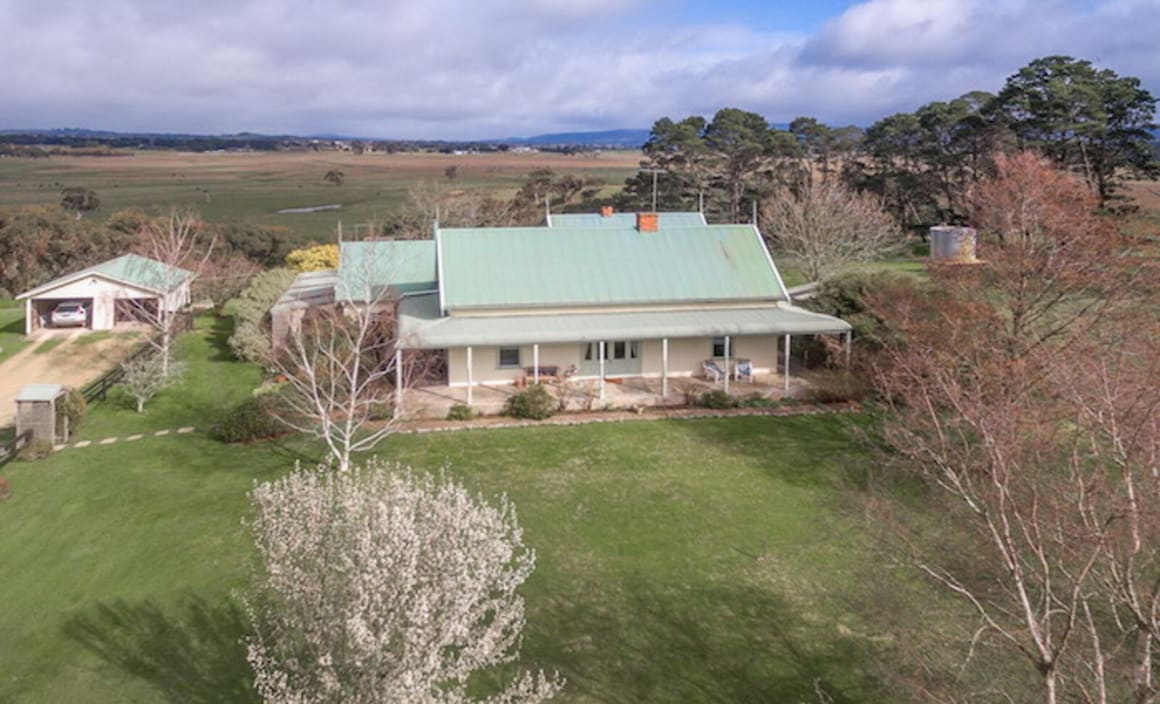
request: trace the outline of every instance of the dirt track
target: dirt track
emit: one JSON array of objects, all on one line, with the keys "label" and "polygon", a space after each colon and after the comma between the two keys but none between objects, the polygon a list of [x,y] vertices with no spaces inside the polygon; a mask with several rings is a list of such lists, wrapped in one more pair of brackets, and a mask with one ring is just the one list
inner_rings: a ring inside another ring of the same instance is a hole
[{"label": "dirt track", "polygon": [[[15,421],[15,399],[23,385],[34,383],[58,383],[77,387],[98,377],[116,364],[135,343],[135,338],[121,335],[86,344],[77,341],[86,331],[76,330],[72,331],[52,331],[48,338],[34,343],[0,365],[0,428]],[[63,337],[64,341],[49,351],[39,354],[34,351],[49,339]]]}]

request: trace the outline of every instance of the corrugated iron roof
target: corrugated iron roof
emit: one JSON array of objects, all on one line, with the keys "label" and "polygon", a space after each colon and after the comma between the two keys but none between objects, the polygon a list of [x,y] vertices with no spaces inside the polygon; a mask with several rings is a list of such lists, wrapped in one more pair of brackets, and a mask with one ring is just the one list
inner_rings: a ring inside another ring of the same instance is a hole
[{"label": "corrugated iron roof", "polygon": [[52,401],[67,392],[67,387],[60,384],[28,384],[21,387],[15,400],[18,402],[37,402]]},{"label": "corrugated iron roof", "polygon": [[[565,213],[563,214],[550,214],[548,226],[555,228],[592,228],[596,227],[633,228],[636,224],[636,213],[615,213],[605,216],[600,213]],[[698,212],[659,212],[658,217],[658,224],[660,229],[671,227],[698,227],[706,225],[703,214]]]},{"label": "corrugated iron roof", "polygon": [[160,293],[166,293],[193,276],[192,272],[146,257],[135,254],[126,254],[53,280],[19,295],[18,299],[28,298],[88,276],[97,275],[116,281]]},{"label": "corrugated iron roof", "polygon": [[343,242],[340,248],[340,264],[335,292],[336,299],[340,301],[371,301],[382,295],[383,287],[389,286],[395,294],[431,290],[437,287],[435,243],[429,240],[409,241],[381,240],[383,241]]},{"label": "corrugated iron roof", "polygon": [[811,312],[782,303],[750,307],[677,310],[656,309],[643,311],[495,316],[440,316],[439,302],[436,293],[404,297],[399,310],[399,337],[406,347],[433,349],[471,345],[505,345],[586,342],[613,339],[645,339],[774,334],[817,334],[847,332],[852,328],[849,324],[837,318]]},{"label": "corrugated iron roof", "polygon": [[278,310],[290,308],[304,308],[334,303],[335,289],[338,279],[337,270],[325,270],[321,271],[300,273],[275,304],[271,310]]},{"label": "corrugated iron roof", "polygon": [[788,299],[758,231],[751,225],[698,225],[694,227],[661,227],[659,232],[643,233],[630,226],[441,229],[436,232],[444,306],[449,310],[473,308],[552,307],[730,301],[771,301]]}]

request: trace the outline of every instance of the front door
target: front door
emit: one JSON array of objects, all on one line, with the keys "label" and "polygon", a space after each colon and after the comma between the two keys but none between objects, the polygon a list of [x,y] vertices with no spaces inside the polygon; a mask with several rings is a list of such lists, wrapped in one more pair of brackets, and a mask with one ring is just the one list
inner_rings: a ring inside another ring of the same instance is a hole
[{"label": "front door", "polygon": [[[642,345],[640,341],[619,340],[617,341],[606,341],[604,346],[605,358],[605,377],[630,376],[640,376],[642,369]],[[599,342],[591,342],[582,346],[580,372],[581,376],[599,376],[600,371],[599,358]]]}]

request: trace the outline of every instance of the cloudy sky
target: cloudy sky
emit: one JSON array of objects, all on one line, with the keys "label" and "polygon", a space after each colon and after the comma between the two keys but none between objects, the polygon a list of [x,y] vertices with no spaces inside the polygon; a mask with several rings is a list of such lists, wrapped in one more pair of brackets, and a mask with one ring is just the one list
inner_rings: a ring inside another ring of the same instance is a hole
[{"label": "cloudy sky", "polygon": [[0,0],[0,57],[4,78],[0,99],[0,128],[80,127],[110,130],[213,133],[252,132],[428,138],[489,138],[562,131],[649,127],[660,116],[710,115],[724,105],[757,111],[775,123],[810,114],[830,124],[869,124],[879,117],[977,89],[997,91],[1009,75],[1035,57],[1059,53],[1086,59],[1124,75],[1139,76],[1152,94],[1160,96],[1160,0],[1077,2],[1066,0],[713,0],[155,0]]}]

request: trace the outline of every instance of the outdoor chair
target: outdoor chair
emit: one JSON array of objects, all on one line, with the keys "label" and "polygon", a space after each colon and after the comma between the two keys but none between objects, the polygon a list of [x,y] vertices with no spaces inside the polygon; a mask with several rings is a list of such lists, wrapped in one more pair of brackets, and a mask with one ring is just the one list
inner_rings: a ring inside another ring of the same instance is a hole
[{"label": "outdoor chair", "polygon": [[750,383],[753,383],[753,369],[751,360],[747,359],[737,359],[734,368],[734,379],[739,381],[744,379]]},{"label": "outdoor chair", "polygon": [[713,382],[718,383],[724,380],[726,375],[725,371],[719,367],[715,361],[711,359],[703,361],[702,366],[703,373],[706,379],[711,379]]}]

